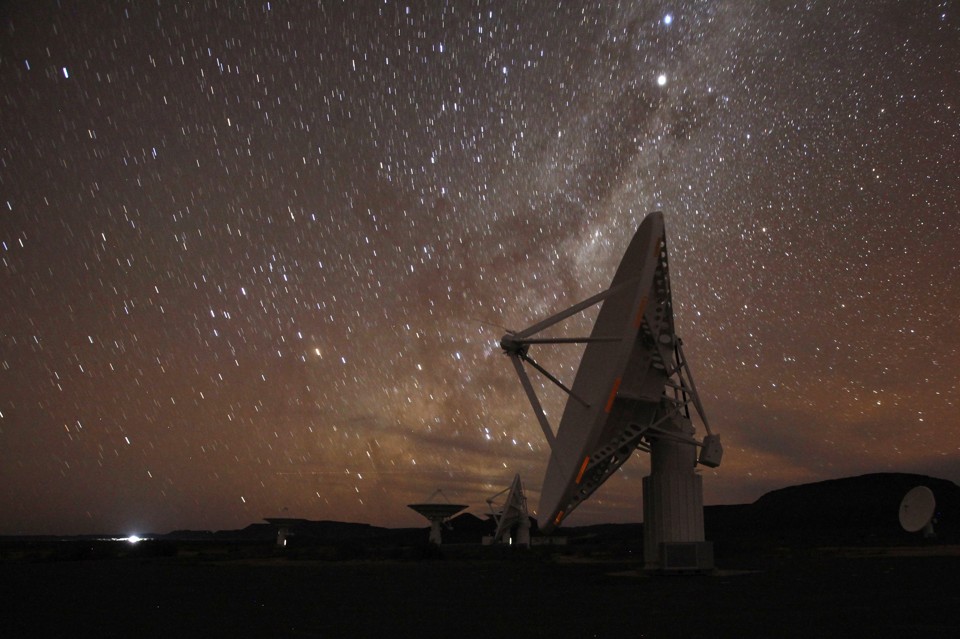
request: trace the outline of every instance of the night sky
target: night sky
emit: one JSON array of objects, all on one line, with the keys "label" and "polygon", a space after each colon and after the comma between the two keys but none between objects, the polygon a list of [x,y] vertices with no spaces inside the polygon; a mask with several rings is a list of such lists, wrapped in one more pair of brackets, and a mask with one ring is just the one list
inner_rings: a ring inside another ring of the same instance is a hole
[{"label": "night sky", "polygon": [[[425,525],[407,506],[438,489],[477,513],[520,472],[535,510],[549,450],[510,364],[497,345],[505,327],[519,329],[604,289],[645,212],[664,211],[677,325],[711,424],[725,442],[724,464],[703,471],[706,504],[749,502],[775,487],[871,472],[917,472],[960,481],[960,7],[957,2],[474,2],[241,2],[8,2],[0,10],[0,534],[118,532],[237,528],[271,515],[355,521],[391,526]],[[640,482],[650,460],[640,453],[566,521],[569,525],[641,520]],[[571,382],[579,350],[564,346],[537,351],[537,359]],[[552,388],[543,390],[548,413],[558,421],[564,397]],[[562,334],[587,333],[590,317],[569,321]]]}]

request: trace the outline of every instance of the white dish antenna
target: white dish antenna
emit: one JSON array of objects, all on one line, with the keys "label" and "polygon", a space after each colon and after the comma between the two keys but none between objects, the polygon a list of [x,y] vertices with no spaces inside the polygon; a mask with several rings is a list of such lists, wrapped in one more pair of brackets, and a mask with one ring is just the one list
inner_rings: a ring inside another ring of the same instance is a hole
[{"label": "white dish antenna", "polygon": [[[520,332],[509,332],[501,339],[501,348],[509,355],[551,449],[538,512],[538,524],[548,534],[601,485],[638,449],[651,453],[651,476],[644,480],[645,551],[648,565],[658,565],[661,543],[703,541],[702,482],[694,471],[696,464],[717,468],[723,456],[719,436],[712,433],[703,411],[681,344],[675,333],[663,216],[657,211],[646,216],[632,240],[608,289]],[[586,343],[572,388],[567,387],[528,355],[532,345]],[[525,362],[567,393],[568,399],[555,435],[524,367]],[[590,337],[540,338],[536,334],[602,302]],[[707,433],[701,442],[694,437],[693,415],[697,415]]]},{"label": "white dish antenna", "polygon": [[301,518],[293,518],[279,517],[277,518],[265,518],[266,521],[277,528],[277,536],[276,545],[282,547],[287,546],[288,538],[294,535],[293,530],[302,525],[307,521]]},{"label": "white dish antenna", "polygon": [[933,524],[936,502],[932,490],[925,486],[917,486],[905,494],[901,502],[899,510],[899,521],[904,530],[911,533],[923,530],[926,537],[934,536]]},{"label": "white dish antenna", "polygon": [[[510,486],[486,500],[489,506],[497,528],[493,538],[493,543],[512,544],[523,546],[530,546],[530,522],[527,507],[527,503],[519,473],[516,474]],[[502,503],[497,500],[506,493],[506,498]],[[515,538],[512,534],[516,530]]]},{"label": "white dish antenna", "polygon": [[[407,505],[408,507],[427,519],[431,525],[429,539],[430,543],[441,545],[442,541],[441,529],[444,522],[469,506],[450,503],[441,490],[437,489],[425,502]],[[444,502],[432,501],[438,496],[444,497]]]}]

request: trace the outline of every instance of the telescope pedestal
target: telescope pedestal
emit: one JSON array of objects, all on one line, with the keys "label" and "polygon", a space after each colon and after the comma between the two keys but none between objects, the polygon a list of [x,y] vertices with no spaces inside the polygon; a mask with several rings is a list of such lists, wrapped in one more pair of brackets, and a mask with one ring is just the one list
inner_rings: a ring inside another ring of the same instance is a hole
[{"label": "telescope pedestal", "polygon": [[431,527],[429,537],[429,541],[431,544],[440,545],[442,544],[442,537],[441,530],[443,522],[443,519],[430,519]]},{"label": "telescope pedestal", "polygon": [[[644,559],[646,569],[666,569],[662,555],[663,544],[682,542],[704,542],[703,503],[702,477],[695,473],[697,449],[694,445],[665,437],[657,437],[651,444],[651,474],[643,479]],[[687,436],[685,426],[693,430],[689,423],[685,425],[673,424],[678,436]]]},{"label": "telescope pedestal", "polygon": [[525,514],[520,520],[517,526],[517,530],[516,545],[524,547],[530,547],[530,521]]}]

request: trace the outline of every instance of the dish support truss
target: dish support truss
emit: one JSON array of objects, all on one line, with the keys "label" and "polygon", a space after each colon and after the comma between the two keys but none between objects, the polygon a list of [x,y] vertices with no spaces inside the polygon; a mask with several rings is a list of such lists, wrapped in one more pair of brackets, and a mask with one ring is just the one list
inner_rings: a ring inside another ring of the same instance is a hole
[{"label": "dish support truss", "polygon": [[[527,501],[519,474],[517,474],[509,487],[497,493],[486,500],[497,528],[493,537],[493,543],[502,544],[513,544],[530,547],[530,522],[527,507]],[[498,502],[498,498],[506,494],[506,496],[502,503]],[[514,539],[514,530],[516,534]]]},{"label": "dish support truss", "polygon": [[[722,451],[719,436],[712,432],[699,398],[680,338],[675,336],[672,352],[672,361],[663,363],[666,379],[659,405],[636,401],[618,394],[613,409],[616,413],[626,409],[627,426],[605,441],[598,442],[596,449],[584,462],[580,472],[582,489],[576,501],[581,501],[588,496],[627,460],[635,448],[649,453],[654,439],[667,439],[701,448],[696,463],[713,468],[720,466]],[[556,437],[524,366],[528,364],[567,394],[572,401],[588,404],[529,355],[530,346],[537,344],[570,344],[623,341],[618,337],[578,337],[538,338],[534,335],[605,300],[629,282],[609,289],[561,312],[523,331],[507,333],[501,340],[500,346],[510,358],[547,441],[553,450]],[[691,418],[694,411],[698,415],[707,433],[701,442],[694,438]],[[652,339],[651,330],[645,317],[639,329]]]},{"label": "dish support truss", "polygon": [[[669,348],[654,348],[649,351],[653,367],[662,372],[664,380],[663,391],[657,402],[631,397],[621,391],[615,392],[608,401],[609,418],[619,427],[605,429],[582,462],[576,479],[577,490],[555,524],[599,488],[637,449],[651,453],[651,476],[644,479],[644,511],[647,565],[655,568],[659,561],[659,546],[664,542],[702,541],[704,537],[702,518],[702,488],[700,476],[693,472],[697,464],[713,468],[720,466],[722,450],[719,436],[712,432],[701,403],[683,348],[682,340],[674,335],[655,337],[645,317],[635,338]],[[625,286],[635,285],[635,281],[620,284],[567,309],[523,331],[507,333],[499,344],[511,360],[553,454],[557,438],[543,409],[524,364],[528,364],[569,396],[569,400],[590,407],[586,402],[530,356],[530,346],[538,344],[586,344],[592,342],[617,342],[626,339],[618,337],[574,337],[548,338],[534,337],[540,332],[603,301]],[[695,412],[707,432],[702,441],[695,439],[692,418]],[[679,496],[661,498],[665,492]]]}]

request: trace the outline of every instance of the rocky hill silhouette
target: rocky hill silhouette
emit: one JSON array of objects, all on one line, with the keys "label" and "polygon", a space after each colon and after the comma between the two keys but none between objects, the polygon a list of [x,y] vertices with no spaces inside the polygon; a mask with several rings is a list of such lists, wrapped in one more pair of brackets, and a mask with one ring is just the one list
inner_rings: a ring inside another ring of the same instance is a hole
[{"label": "rocky hill silhouette", "polygon": [[935,529],[938,540],[944,543],[957,543],[960,539],[960,487],[949,481],[916,474],[898,473],[878,473],[793,486],[769,492],[750,505],[714,506],[705,508],[705,521],[708,537],[722,543],[744,546],[754,543],[775,544],[794,546],[827,545],[883,545],[923,542],[923,535],[903,531],[899,523],[899,505],[904,495],[915,486],[924,485],[932,490],[936,498]]}]

